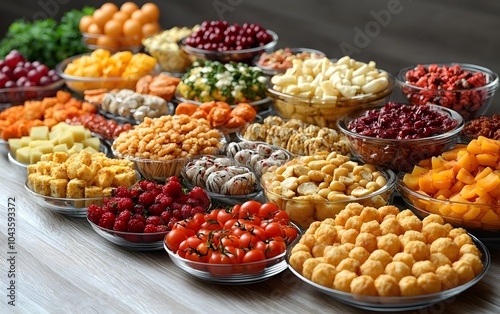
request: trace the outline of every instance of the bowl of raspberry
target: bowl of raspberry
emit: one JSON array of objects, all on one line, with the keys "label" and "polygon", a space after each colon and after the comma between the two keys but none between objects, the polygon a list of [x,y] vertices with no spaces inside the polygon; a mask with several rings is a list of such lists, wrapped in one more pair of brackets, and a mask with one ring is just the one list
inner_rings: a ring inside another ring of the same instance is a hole
[{"label": "bowl of raspberry", "polygon": [[187,190],[181,183],[177,177],[169,177],[164,185],[145,179],[130,188],[122,186],[113,190],[112,197],[104,199],[103,205],[90,205],[87,210],[87,219],[94,230],[105,239],[115,244],[131,250],[142,250],[147,251],[162,250],[165,236],[177,222],[193,216],[197,213],[205,213],[211,206],[210,198],[202,188],[197,187]]},{"label": "bowl of raspberry", "polygon": [[497,74],[490,69],[477,65],[461,63],[437,63],[435,64],[420,64],[404,68],[399,71],[396,76],[396,83],[405,97],[407,98],[410,104],[433,104],[452,109],[462,115],[466,122],[485,113],[491,105],[495,92],[499,85],[499,79]]},{"label": "bowl of raspberry", "polygon": [[250,64],[255,56],[259,55],[264,52],[272,51],[278,42],[278,36],[275,32],[266,29],[260,25],[255,23],[245,23],[241,25],[236,23],[230,24],[226,21],[219,20],[217,21],[205,21],[201,24],[199,29],[183,39],[179,41],[179,46],[187,55],[190,60],[194,62],[197,59],[225,62],[241,62]]},{"label": "bowl of raspberry", "polygon": [[438,155],[444,151],[453,148],[459,140],[459,136],[464,126],[464,120],[460,114],[451,109],[436,105],[415,105],[393,102],[389,102],[381,107],[359,110],[343,116],[337,122],[337,126],[341,132],[349,141],[351,154],[362,161],[395,171],[408,171],[421,160]]}]

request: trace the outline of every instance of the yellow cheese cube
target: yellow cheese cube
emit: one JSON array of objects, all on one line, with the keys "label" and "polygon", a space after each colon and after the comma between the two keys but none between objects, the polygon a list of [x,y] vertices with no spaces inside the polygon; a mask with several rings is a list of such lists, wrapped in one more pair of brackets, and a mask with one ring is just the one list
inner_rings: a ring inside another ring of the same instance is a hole
[{"label": "yellow cheese cube", "polygon": [[92,147],[95,151],[99,151],[100,147],[100,139],[96,137],[91,137],[82,141],[85,147]]},{"label": "yellow cheese cube", "polygon": [[43,154],[38,148],[35,148],[30,150],[30,164],[34,164],[41,160],[41,158]]},{"label": "yellow cheese cube", "polygon": [[63,152],[68,153],[68,149],[67,145],[63,143],[64,144],[59,144],[54,146],[53,151],[56,152]]},{"label": "yellow cheese cube", "polygon": [[87,151],[93,154],[99,152],[93,148],[94,147],[88,146],[84,148],[83,151]]},{"label": "yellow cheese cube", "polygon": [[57,138],[58,140],[58,144],[66,144],[68,148],[72,148],[75,142],[74,141],[73,136],[71,132],[61,132]]},{"label": "yellow cheese cube", "polygon": [[48,126],[35,126],[30,129],[29,136],[30,137],[32,141],[37,140],[45,140],[49,139],[49,130]]},{"label": "yellow cheese cube", "polygon": [[20,162],[20,163],[29,164],[30,162],[30,151],[31,151],[30,147],[26,146],[17,149],[16,154],[16,160]]},{"label": "yellow cheese cube", "polygon": [[68,152],[70,155],[79,153],[79,152],[83,150],[84,146],[83,143],[74,142],[72,146],[68,146],[68,147],[72,147],[68,150]]},{"label": "yellow cheese cube", "polygon": [[74,141],[77,142],[81,142],[86,138],[85,135],[85,127],[82,125],[70,125],[68,129],[69,132],[71,132]]},{"label": "yellow cheese cube", "polygon": [[50,182],[50,195],[53,197],[61,198],[65,198],[66,196],[66,192],[67,188],[68,180],[63,178],[58,178],[51,181]]},{"label": "yellow cheese cube", "polygon": [[40,160],[45,162],[52,161],[53,155],[52,153],[50,153],[42,155]]},{"label": "yellow cheese cube", "polygon": [[10,148],[10,152],[12,156],[12,157],[16,158],[16,153],[17,149],[21,148],[21,139],[19,138],[10,138],[8,141],[8,143]]},{"label": "yellow cheese cube", "polygon": [[21,147],[29,146],[30,141],[31,143],[31,138],[28,136],[25,136],[21,137]]},{"label": "yellow cheese cube", "polygon": [[113,181],[113,186],[118,186],[122,185],[128,187],[129,187],[136,183],[136,181],[137,181],[135,172],[131,171],[133,172],[128,172],[124,173],[116,174]]},{"label": "yellow cheese cube", "polygon": [[64,131],[68,129],[70,125],[65,122],[59,122],[51,128],[51,132],[57,132]]}]

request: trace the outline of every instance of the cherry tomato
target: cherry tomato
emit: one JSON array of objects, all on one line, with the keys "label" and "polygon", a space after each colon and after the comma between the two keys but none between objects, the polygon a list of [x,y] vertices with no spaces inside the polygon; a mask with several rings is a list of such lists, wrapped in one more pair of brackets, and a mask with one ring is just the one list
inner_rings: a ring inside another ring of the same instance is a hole
[{"label": "cherry tomato", "polygon": [[184,258],[186,254],[186,252],[189,248],[188,244],[187,239],[181,242],[177,251],[177,254],[182,258]]},{"label": "cherry tomato", "polygon": [[258,241],[253,245],[253,249],[255,249],[260,250],[265,252],[267,248],[267,244],[262,241]]},{"label": "cherry tomato", "polygon": [[267,243],[267,247],[265,251],[266,258],[271,258],[279,255],[285,252],[286,250],[286,244],[284,241],[282,237],[280,240],[274,239],[272,239]]},{"label": "cherry tomato", "polygon": [[196,236],[191,236],[187,238],[186,242],[188,247],[191,248],[197,248],[199,244],[200,244],[204,242],[199,238]]},{"label": "cherry tomato", "polygon": [[232,264],[239,264],[239,261],[237,255],[230,252],[225,252],[223,253],[219,251],[213,251],[208,261],[209,265],[208,266],[208,271],[212,274],[216,276],[220,276],[232,274],[234,271]]},{"label": "cherry tomato", "polygon": [[240,246],[240,242],[239,237],[233,234],[228,234],[221,238],[220,242],[222,246],[227,247],[225,246],[238,247]]},{"label": "cherry tomato", "polygon": [[284,225],[288,224],[290,221],[289,216],[285,210],[279,210],[274,214],[273,219],[276,221]]},{"label": "cherry tomato", "polygon": [[244,265],[245,273],[258,273],[264,270],[266,266],[265,259],[265,255],[264,251],[254,249],[247,251],[244,256],[242,262],[248,265]]},{"label": "cherry tomato", "polygon": [[181,220],[177,222],[173,225],[172,229],[180,229],[184,231],[188,237],[192,235],[195,235],[196,231],[199,229],[195,222],[194,221],[190,219],[185,219],[187,220]]},{"label": "cherry tomato", "polygon": [[231,212],[225,210],[221,210],[220,212],[219,210],[217,217],[217,221],[222,225],[226,224],[225,223],[233,218]]},{"label": "cherry tomato", "polygon": [[260,239],[256,236],[250,233],[251,232],[247,232],[240,235],[240,246],[243,248],[251,249]]},{"label": "cherry tomato", "polygon": [[192,219],[196,224],[198,226],[196,230],[198,230],[200,227],[202,223],[206,221],[205,216],[205,214],[201,213],[195,213],[197,214],[193,215]]},{"label": "cherry tomato", "polygon": [[281,224],[277,222],[271,222],[267,224],[264,229],[267,237],[268,238],[279,237],[277,236],[284,237],[285,235],[285,233],[283,229]]},{"label": "cherry tomato", "polygon": [[241,204],[238,204],[234,205],[232,209],[231,210],[231,211],[233,218],[237,218],[240,210],[241,208]]},{"label": "cherry tomato", "polygon": [[223,229],[229,230],[233,229],[234,226],[239,227],[239,223],[237,219],[235,218],[231,218],[224,224]]},{"label": "cherry tomato", "polygon": [[258,239],[263,241],[266,240],[267,240],[267,238],[265,230],[259,226],[252,226],[251,228],[247,229],[251,234],[257,237],[258,237]]},{"label": "cherry tomato", "polygon": [[293,242],[297,237],[298,235],[298,230],[294,227],[290,226],[286,226],[282,229],[284,229],[285,235],[285,241],[289,243]]},{"label": "cherry tomato", "polygon": [[273,214],[279,210],[278,206],[276,204],[269,202],[262,204],[258,211],[258,214],[257,214],[260,218],[265,219],[271,218]]},{"label": "cherry tomato", "polygon": [[258,213],[259,210],[262,204],[259,202],[254,200],[250,200],[245,202],[241,205],[241,207],[239,213],[240,213],[239,216],[242,217],[242,212],[248,217],[250,217]]},{"label": "cherry tomato", "polygon": [[217,219],[217,217],[218,213],[223,209],[215,209],[210,212],[206,214],[205,215],[207,221],[210,220],[216,221]]},{"label": "cherry tomato", "polygon": [[179,248],[181,242],[187,239],[188,237],[184,231],[184,230],[179,229],[176,229],[169,231],[166,236],[165,239],[166,244],[169,249],[174,252],[177,252]]},{"label": "cherry tomato", "polygon": [[200,229],[215,230],[221,230],[223,227],[220,223],[215,220],[210,219],[210,220],[205,221],[200,227]]}]

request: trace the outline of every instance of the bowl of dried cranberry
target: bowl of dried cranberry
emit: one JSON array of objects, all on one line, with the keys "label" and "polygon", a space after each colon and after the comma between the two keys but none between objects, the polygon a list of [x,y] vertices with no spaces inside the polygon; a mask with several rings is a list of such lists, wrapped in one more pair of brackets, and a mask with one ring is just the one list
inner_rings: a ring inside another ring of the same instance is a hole
[{"label": "bowl of dried cranberry", "polygon": [[453,148],[458,141],[464,125],[464,119],[455,110],[435,105],[412,105],[400,103],[390,102],[381,107],[354,111],[340,118],[337,122],[338,128],[349,141],[350,150],[352,155],[364,162],[397,171],[408,171],[421,160],[427,158],[438,155],[444,151]]},{"label": "bowl of dried cranberry", "polygon": [[210,199],[204,190],[199,187],[194,187],[188,191],[181,183],[177,177],[170,177],[165,184],[160,184],[147,180],[140,181],[131,188],[119,187],[113,190],[112,197],[105,198],[102,205],[90,205],[87,210],[87,219],[94,230],[105,239],[117,245],[133,250],[162,250],[165,236],[177,221],[191,217],[197,213],[205,213],[211,205]]},{"label": "bowl of dried cranberry", "polygon": [[245,23],[241,25],[236,23],[230,24],[226,21],[204,21],[201,25],[199,30],[184,38],[179,42],[179,46],[187,55],[189,59],[193,62],[197,59],[216,61],[226,63],[231,61],[238,62],[250,63],[254,57],[264,52],[272,51],[278,42],[278,36],[275,32],[266,29],[260,25],[255,23]]},{"label": "bowl of dried cranberry", "polygon": [[396,83],[405,97],[407,98],[410,104],[434,104],[455,110],[467,121],[479,116],[485,113],[491,105],[493,97],[499,85],[499,79],[497,74],[489,69],[481,66],[462,63],[444,63],[440,64],[421,64],[404,68],[399,71],[396,76]]}]

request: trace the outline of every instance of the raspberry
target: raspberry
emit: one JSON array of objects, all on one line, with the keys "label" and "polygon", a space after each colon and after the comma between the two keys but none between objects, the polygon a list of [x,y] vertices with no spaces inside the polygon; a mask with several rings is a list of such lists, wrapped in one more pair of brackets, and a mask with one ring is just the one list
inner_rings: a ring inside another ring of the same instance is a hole
[{"label": "raspberry", "polygon": [[176,223],[180,220],[174,217],[172,217],[167,224],[167,227],[170,231],[175,224]]},{"label": "raspberry", "polygon": [[128,188],[124,186],[118,186],[118,187],[112,190],[112,195],[118,197],[131,197],[130,192]]},{"label": "raspberry", "polygon": [[148,191],[144,192],[140,195],[138,200],[140,204],[147,206],[153,204],[155,201],[156,195],[151,191]]},{"label": "raspberry", "polygon": [[129,192],[131,198],[136,199],[137,199],[142,192],[141,190],[137,188],[134,188],[130,190],[130,194]]},{"label": "raspberry", "polygon": [[162,223],[161,218],[158,216],[149,216],[146,220],[146,225],[151,224],[155,226],[161,225]]},{"label": "raspberry", "polygon": [[176,218],[178,220],[182,219],[182,213],[181,209],[174,209],[172,212],[172,218]]},{"label": "raspberry", "polygon": [[137,219],[144,223],[145,225],[146,219],[143,215],[139,214],[135,214],[130,218],[133,219]]},{"label": "raspberry", "polygon": [[133,203],[132,199],[131,199],[127,197],[121,197],[117,202],[117,210],[120,212],[126,210],[132,210],[134,207],[134,203]]},{"label": "raspberry", "polygon": [[144,233],[152,233],[156,232],[156,226],[152,224],[147,224],[144,229]]},{"label": "raspberry", "polygon": [[93,204],[89,205],[89,206],[87,211],[89,220],[95,224],[98,224],[101,217],[105,211],[103,208],[97,205]]},{"label": "raspberry", "polygon": [[183,205],[180,212],[181,212],[181,217],[182,219],[186,219],[190,217],[192,214],[192,208],[193,208],[190,204],[187,204]]},{"label": "raspberry", "polygon": [[182,194],[183,192],[182,186],[179,181],[170,181],[164,185],[162,189],[163,194],[175,198]]},{"label": "raspberry", "polygon": [[203,207],[199,206],[194,206],[196,207],[193,207],[191,211],[191,215],[193,216],[197,213],[201,213],[203,214],[205,213],[205,209]]},{"label": "raspberry", "polygon": [[189,198],[194,199],[197,203],[197,205],[199,205],[204,208],[208,208],[210,205],[210,200],[205,190],[200,187],[196,186],[187,194]]},{"label": "raspberry", "polygon": [[132,215],[130,211],[129,210],[125,210],[121,212],[120,212],[116,218],[117,221],[123,221],[124,223],[128,223]]},{"label": "raspberry", "polygon": [[161,214],[165,209],[161,204],[152,204],[148,209],[149,213],[152,215],[156,216],[160,216]]},{"label": "raspberry", "polygon": [[147,186],[149,182],[152,182],[147,180],[143,180],[137,183],[137,187],[141,190],[145,191],[147,190]]},{"label": "raspberry", "polygon": [[114,224],[113,226],[113,230],[117,231],[126,232],[127,230],[127,222],[123,220],[120,220],[116,219]]},{"label": "raspberry", "polygon": [[109,212],[105,212],[101,217],[98,224],[101,227],[107,229],[113,229],[113,228],[115,221],[115,216],[113,213]]},{"label": "raspberry", "polygon": [[167,226],[163,225],[157,225],[156,228],[156,232],[163,232],[168,231]]},{"label": "raspberry", "polygon": [[164,224],[167,224],[170,220],[172,216],[172,211],[170,210],[166,210],[162,212],[160,216],[161,219]]},{"label": "raspberry", "polygon": [[161,204],[164,208],[171,207],[172,207],[174,200],[173,198],[162,193],[156,197],[155,202]]},{"label": "raspberry", "polygon": [[133,210],[131,211],[135,214],[142,214],[145,210],[144,206],[140,204],[135,204]]},{"label": "raspberry", "polygon": [[145,225],[141,220],[137,219],[132,219],[128,222],[127,227],[127,231],[130,232],[137,233],[141,233],[144,231]]}]

